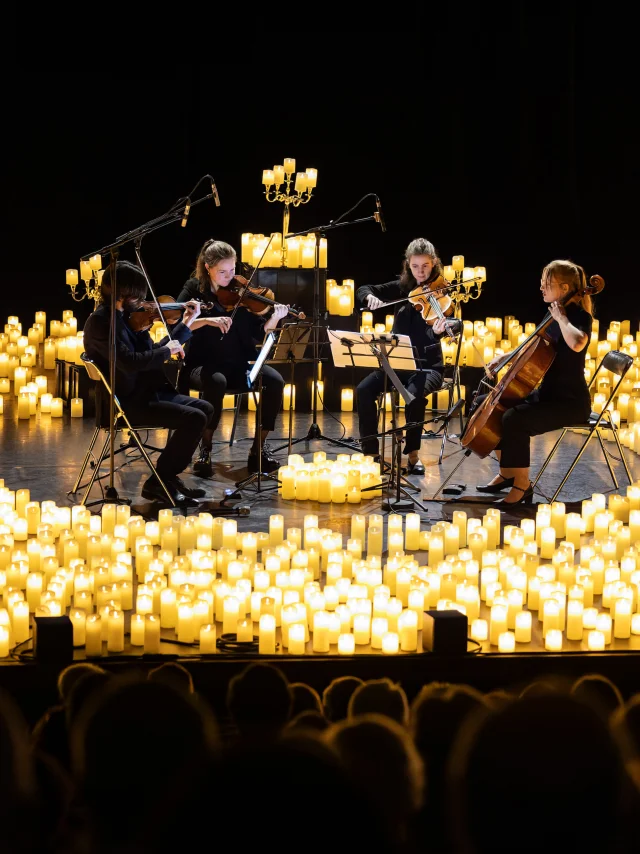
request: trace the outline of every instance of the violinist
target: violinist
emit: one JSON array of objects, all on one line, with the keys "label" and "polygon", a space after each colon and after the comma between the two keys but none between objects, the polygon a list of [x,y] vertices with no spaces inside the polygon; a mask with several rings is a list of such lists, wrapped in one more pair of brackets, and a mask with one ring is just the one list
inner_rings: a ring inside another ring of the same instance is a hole
[{"label": "violinist", "polygon": [[[406,422],[424,422],[427,395],[441,387],[444,373],[444,362],[440,340],[448,326],[451,332],[459,331],[459,320],[439,317],[432,324],[426,321],[420,309],[407,298],[417,287],[426,290],[442,275],[442,264],[432,243],[423,238],[416,238],[406,248],[401,272],[398,279],[384,284],[360,287],[356,295],[358,300],[368,308],[374,310],[389,302],[405,299],[396,308],[392,332],[408,335],[419,359],[417,371],[397,371],[399,378],[415,399],[405,407]],[[378,369],[361,381],[356,390],[361,444],[364,453],[379,457],[376,398],[384,389],[385,373]],[[406,473],[410,475],[423,475],[425,470],[419,455],[423,427],[420,425],[406,430],[404,452],[408,457]]]},{"label": "violinist", "polygon": [[[499,473],[488,484],[476,487],[480,492],[497,493],[507,489],[511,490],[500,503],[505,504],[531,503],[533,493],[529,474],[530,458],[530,438],[566,426],[587,421],[591,411],[591,401],[584,372],[586,354],[590,338],[593,319],[592,298],[586,291],[586,277],[583,268],[569,260],[554,260],[542,270],[540,290],[553,321],[545,332],[555,345],[556,354],[537,389],[520,403],[506,410],[502,417],[502,433],[496,451],[500,464]],[[487,366],[490,372],[504,357],[496,357]],[[562,305],[577,292],[583,295],[576,300]]]},{"label": "violinist", "polygon": [[[191,336],[190,327],[199,315],[200,303],[190,301],[185,307],[182,321],[172,328],[172,335],[155,344],[147,329],[137,331],[129,326],[128,320],[146,297],[147,282],[141,269],[127,261],[118,261],[116,267],[116,365],[115,392],[131,423],[170,429],[173,433],[156,461],[156,469],[176,503],[185,506],[198,506],[197,498],[204,497],[205,491],[200,488],[189,488],[178,476],[189,464],[203,432],[213,417],[213,408],[206,401],[179,394],[169,382],[163,370],[163,364],[173,356],[184,356],[183,345]],[[104,273],[101,284],[102,302],[86,321],[83,334],[85,350],[105,375],[109,376],[109,335],[111,315],[111,266]],[[150,500],[167,503],[166,496],[157,479],[153,475],[142,485],[142,496]]]},{"label": "violinist", "polygon": [[[195,271],[178,296],[178,301],[201,300],[214,303],[212,309],[192,322],[193,335],[187,347],[185,365],[180,375],[179,387],[187,395],[191,387],[200,391],[213,408],[214,417],[203,433],[198,460],[194,464],[194,472],[204,478],[212,475],[211,454],[213,435],[221,416],[224,393],[248,390],[246,377],[250,362],[255,360],[257,354],[256,345],[263,342],[265,333],[271,332],[288,312],[288,307],[277,303],[272,307],[266,305],[266,314],[255,314],[243,305],[238,306],[233,321],[218,295],[220,289],[230,289],[235,283],[237,254],[229,243],[211,239],[204,244],[197,258]],[[262,454],[261,472],[273,472],[281,464],[270,452],[265,442],[268,432],[274,429],[277,415],[281,407],[284,384],[282,376],[271,366],[265,365],[262,370],[262,425],[257,429],[248,459],[248,472],[256,472],[260,469],[258,453]]]}]

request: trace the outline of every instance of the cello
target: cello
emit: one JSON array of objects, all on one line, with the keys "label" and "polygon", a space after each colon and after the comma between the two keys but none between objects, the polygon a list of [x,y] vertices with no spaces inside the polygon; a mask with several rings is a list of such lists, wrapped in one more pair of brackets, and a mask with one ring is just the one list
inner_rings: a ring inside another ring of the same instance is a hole
[{"label": "cello", "polygon": [[[520,403],[538,386],[554,360],[556,352],[553,342],[545,333],[554,319],[549,311],[542,321],[528,338],[506,355],[492,370],[496,375],[511,361],[510,367],[471,415],[460,440],[461,444],[482,458],[488,456],[496,447],[501,439],[503,414],[508,409]],[[590,277],[589,283],[570,294],[561,302],[564,306],[580,300],[586,295],[592,296],[602,292],[605,280],[597,274]]]}]

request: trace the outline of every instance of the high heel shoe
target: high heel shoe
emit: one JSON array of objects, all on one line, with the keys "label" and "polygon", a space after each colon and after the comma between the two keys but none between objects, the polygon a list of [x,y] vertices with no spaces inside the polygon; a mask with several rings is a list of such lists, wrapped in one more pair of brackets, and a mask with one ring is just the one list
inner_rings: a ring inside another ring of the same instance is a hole
[{"label": "high heel shoe", "polygon": [[532,502],[534,491],[533,484],[530,483],[526,490],[516,486],[512,486],[512,489],[522,492],[522,496],[517,500],[508,502],[504,499],[496,503],[508,506],[523,504],[531,504]]},{"label": "high heel shoe", "polygon": [[514,479],[513,477],[504,479],[496,484],[489,484],[476,486],[476,490],[482,492],[494,494],[502,491],[513,486]]}]

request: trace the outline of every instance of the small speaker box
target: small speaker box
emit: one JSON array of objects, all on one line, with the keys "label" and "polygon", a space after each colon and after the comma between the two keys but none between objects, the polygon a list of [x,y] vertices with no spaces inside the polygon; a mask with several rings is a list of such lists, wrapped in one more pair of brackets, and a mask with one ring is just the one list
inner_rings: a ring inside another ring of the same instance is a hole
[{"label": "small speaker box", "polygon": [[422,636],[423,650],[439,655],[465,655],[467,651],[468,617],[456,610],[430,610],[423,613],[423,629]]}]

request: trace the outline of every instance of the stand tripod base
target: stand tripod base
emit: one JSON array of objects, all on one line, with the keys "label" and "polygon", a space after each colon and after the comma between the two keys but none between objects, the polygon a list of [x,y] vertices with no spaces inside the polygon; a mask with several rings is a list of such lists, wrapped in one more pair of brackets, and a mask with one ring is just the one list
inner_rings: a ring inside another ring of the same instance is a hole
[{"label": "stand tripod base", "polygon": [[381,506],[382,510],[387,510],[395,512],[411,512],[414,508],[414,501],[410,499],[398,498],[390,498],[382,501]]}]

